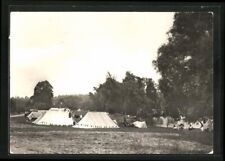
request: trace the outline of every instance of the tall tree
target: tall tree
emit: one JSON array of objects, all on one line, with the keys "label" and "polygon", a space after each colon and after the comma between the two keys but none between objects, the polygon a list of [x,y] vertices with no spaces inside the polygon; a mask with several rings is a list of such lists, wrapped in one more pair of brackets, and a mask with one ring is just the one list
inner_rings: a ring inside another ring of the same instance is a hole
[{"label": "tall tree", "polygon": [[157,91],[155,85],[155,84],[152,79],[147,79],[146,82],[146,94],[148,101],[148,105],[149,105],[151,109],[156,109],[160,108],[160,105],[158,100],[159,100]]},{"label": "tall tree", "polygon": [[53,92],[53,88],[51,84],[46,80],[47,81],[44,81],[38,82],[34,89],[34,93],[33,96],[31,96],[30,100],[32,105],[33,105],[34,108],[43,109],[49,109],[52,105]]},{"label": "tall tree", "polygon": [[94,105],[93,105],[95,110],[113,112],[119,112],[121,111],[120,107],[121,99],[121,83],[115,80],[115,78],[108,72],[106,77],[106,81],[102,84],[100,84],[98,88],[94,87],[95,91],[95,93],[89,93],[89,94],[93,101]]},{"label": "tall tree", "polygon": [[122,107],[125,112],[129,114],[138,114],[136,113],[140,110],[138,109],[146,109],[146,103],[145,86],[144,79],[136,76],[130,72],[126,72],[126,75],[122,82],[123,86],[122,93],[123,103]]},{"label": "tall tree", "polygon": [[[137,116],[143,117],[148,113],[152,111],[150,110],[156,107],[157,97],[157,92],[151,79],[142,78],[137,76],[130,72],[126,72],[125,77],[122,82],[120,82],[116,81],[114,77],[109,73],[108,73],[106,77],[106,81],[102,84],[100,84],[98,88],[94,87],[95,91],[94,93],[89,93],[89,95],[92,100],[93,106],[92,104],[93,109],[100,111],[107,111],[111,113],[115,113],[115,112],[134,115],[139,115]],[[148,94],[146,94],[146,89],[147,89]],[[146,88],[146,83],[148,87]]]},{"label": "tall tree", "polygon": [[174,115],[178,115],[180,113],[187,115],[191,119],[195,119],[202,116],[208,116],[212,115],[212,76],[213,72],[212,63],[213,27],[213,14],[208,12],[190,12],[186,13],[176,13],[174,17],[174,22],[172,27],[168,34],[168,42],[159,48],[157,60],[153,62],[155,66],[161,74],[162,78],[159,82],[159,88],[163,94],[166,102],[166,110]]}]

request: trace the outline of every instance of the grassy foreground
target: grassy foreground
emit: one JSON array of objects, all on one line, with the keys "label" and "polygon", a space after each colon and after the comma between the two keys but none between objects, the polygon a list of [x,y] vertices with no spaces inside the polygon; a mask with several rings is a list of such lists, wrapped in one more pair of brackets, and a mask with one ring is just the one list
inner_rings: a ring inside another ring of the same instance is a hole
[{"label": "grassy foreground", "polygon": [[77,129],[69,127],[41,126],[31,124],[25,122],[24,117],[16,117],[10,119],[10,151],[14,154],[204,154],[209,152],[213,149],[212,142],[213,136],[211,132],[202,132],[198,130],[188,131],[179,131],[171,129],[155,127],[150,127],[146,129],[129,128],[111,129]]}]

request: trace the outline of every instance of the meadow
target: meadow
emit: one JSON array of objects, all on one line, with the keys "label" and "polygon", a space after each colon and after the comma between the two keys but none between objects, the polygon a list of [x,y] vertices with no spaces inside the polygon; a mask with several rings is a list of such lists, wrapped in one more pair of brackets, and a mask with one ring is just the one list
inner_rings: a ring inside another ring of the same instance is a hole
[{"label": "meadow", "polygon": [[202,132],[199,130],[176,130],[168,128],[154,127],[149,127],[145,129],[131,128],[107,129],[78,129],[70,127],[46,126],[42,126],[36,125],[26,122],[24,117],[12,117],[10,120],[10,152],[13,154],[206,154],[213,149],[213,132]]}]

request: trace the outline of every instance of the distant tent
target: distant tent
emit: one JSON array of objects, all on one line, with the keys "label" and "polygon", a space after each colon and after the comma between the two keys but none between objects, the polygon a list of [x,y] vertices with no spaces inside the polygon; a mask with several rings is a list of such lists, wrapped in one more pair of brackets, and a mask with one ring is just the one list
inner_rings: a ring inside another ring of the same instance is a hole
[{"label": "distant tent", "polygon": [[206,122],[208,122],[208,127],[209,131],[213,131],[213,121],[214,120],[210,119]]},{"label": "distant tent", "polygon": [[183,127],[183,129],[190,129],[190,124],[188,122],[184,122]]},{"label": "distant tent", "polygon": [[212,150],[208,153],[206,154],[213,154],[213,150]]},{"label": "distant tent", "polygon": [[199,129],[203,126],[201,122],[200,121],[196,121],[196,122],[192,124],[192,127],[195,129]]},{"label": "distant tent", "polygon": [[77,128],[119,128],[117,124],[109,117],[108,113],[104,112],[87,112],[85,116],[75,125],[72,127]]},{"label": "distant tent", "polygon": [[53,125],[64,126],[68,126],[73,125],[73,119],[70,114],[70,110],[66,108],[51,108],[42,116],[41,116],[34,121],[33,122],[34,124],[43,125]]},{"label": "distant tent", "polygon": [[168,117],[165,117],[161,116],[160,119],[162,120],[162,124],[161,127],[168,127]]},{"label": "distant tent", "polygon": [[154,117],[153,116],[153,121],[155,125],[155,126],[160,127],[171,127],[169,128],[173,127],[175,120],[170,116],[164,117],[162,116],[158,118]]},{"label": "distant tent", "polygon": [[190,126],[188,122],[185,121],[185,116],[181,115],[180,114],[180,118],[174,125],[174,129],[189,129]]},{"label": "distant tent", "polygon": [[136,121],[132,123],[134,124],[133,125],[138,128],[147,128],[146,122],[144,121]]},{"label": "distant tent", "polygon": [[31,120],[35,120],[45,114],[47,110],[36,110],[38,111],[33,111],[29,113],[26,117],[27,119],[31,121]]},{"label": "distant tent", "polygon": [[201,121],[202,125],[201,130],[204,131],[212,131],[213,129],[213,120],[209,119],[205,122],[202,121],[202,123]]}]

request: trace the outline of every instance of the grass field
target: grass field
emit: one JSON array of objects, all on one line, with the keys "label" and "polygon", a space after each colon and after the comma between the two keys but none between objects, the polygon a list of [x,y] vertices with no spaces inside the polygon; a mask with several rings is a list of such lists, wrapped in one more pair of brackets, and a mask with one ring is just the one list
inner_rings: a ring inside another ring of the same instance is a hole
[{"label": "grass field", "polygon": [[10,151],[14,154],[204,154],[210,152],[213,148],[212,144],[213,136],[211,132],[202,132],[198,130],[188,131],[179,131],[172,129],[154,127],[150,127],[146,129],[129,128],[111,129],[77,129],[69,127],[39,126],[24,122],[24,117],[15,117],[10,119]]}]

